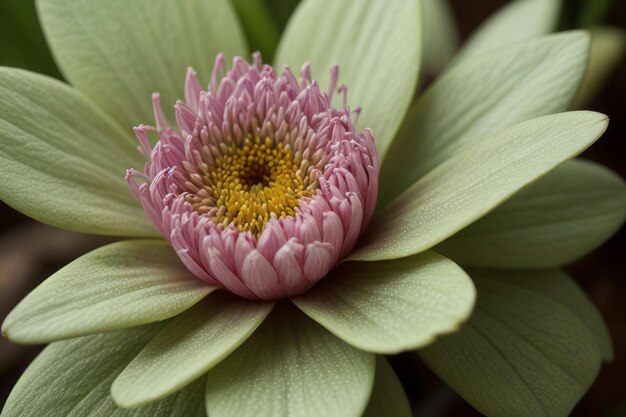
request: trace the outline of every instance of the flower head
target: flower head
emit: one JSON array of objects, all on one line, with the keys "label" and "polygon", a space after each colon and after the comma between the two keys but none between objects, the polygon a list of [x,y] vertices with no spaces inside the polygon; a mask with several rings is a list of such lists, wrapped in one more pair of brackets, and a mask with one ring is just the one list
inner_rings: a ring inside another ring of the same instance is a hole
[{"label": "flower head", "polygon": [[[175,108],[177,128],[170,128],[162,112],[159,94],[152,96],[157,128],[142,125],[134,129],[142,150],[149,158],[143,173],[130,169],[127,178],[132,190],[157,228],[172,245],[182,261],[193,274],[210,284],[219,285],[245,298],[272,299],[301,294],[326,275],[336,262],[350,251],[371,217],[376,203],[378,166],[373,134],[368,128],[362,135],[356,134],[347,102],[345,86],[338,88],[344,93],[344,106],[338,109],[331,106],[338,75],[338,66],[331,68],[331,88],[326,93],[311,79],[308,65],[303,66],[299,82],[285,65],[280,76],[256,54],[252,66],[236,56],[232,67],[221,81],[217,81],[218,74],[224,69],[224,59],[221,53],[216,59],[208,91],[203,91],[194,71],[189,68],[185,84],[185,102],[177,101]],[[152,150],[147,133],[155,129],[160,139]]]}]

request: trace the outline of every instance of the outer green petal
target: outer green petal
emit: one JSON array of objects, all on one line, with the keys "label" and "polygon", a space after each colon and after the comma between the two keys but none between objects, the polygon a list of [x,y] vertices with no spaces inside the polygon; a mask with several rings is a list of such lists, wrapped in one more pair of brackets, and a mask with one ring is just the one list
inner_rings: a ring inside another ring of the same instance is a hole
[{"label": "outer green petal", "polygon": [[572,108],[581,108],[588,104],[604,86],[609,77],[614,73],[618,65],[624,57],[626,50],[626,30],[616,27],[599,27],[591,30],[591,50],[588,69],[572,106]]},{"label": "outer green petal", "polygon": [[437,250],[464,265],[503,268],[547,268],[560,266],[571,262],[585,255],[600,245],[618,230],[626,217],[626,185],[621,178],[601,165],[580,160],[567,162],[517,194],[483,218],[467,227],[438,246]]},{"label": "outer green petal", "polygon": [[404,392],[403,388],[394,371],[383,356],[376,357],[376,373],[374,387],[366,410],[362,417],[412,417],[412,414],[409,402]]},{"label": "outer green petal", "polygon": [[497,279],[508,283],[545,296],[561,304],[577,316],[594,337],[605,360],[610,362],[613,358],[613,349],[611,339],[606,325],[602,317],[593,303],[575,281],[564,271],[553,269],[554,270],[531,271],[519,271],[471,270],[473,276],[475,272],[484,278]]},{"label": "outer green petal", "polygon": [[165,109],[172,109],[176,100],[183,98],[183,86],[187,67],[194,67],[202,79],[209,79],[213,58],[221,50],[228,55],[246,55],[244,37],[228,0],[132,0],[37,0],[38,9],[45,33],[57,62],[66,79],[98,104],[128,129],[141,123],[153,123],[150,94],[159,90]]},{"label": "outer green petal", "polygon": [[589,38],[586,33],[578,31],[559,34],[519,43],[470,60],[442,76],[420,98],[411,109],[406,120],[389,150],[388,158],[382,166],[379,201],[381,206],[399,194],[429,171],[463,149],[484,139],[488,136],[512,125],[536,117],[567,110],[583,76],[587,64],[589,45]]},{"label": "outer green petal", "polygon": [[423,46],[423,60],[424,70],[432,74],[438,74],[443,71],[454,55],[458,46],[459,41],[459,37],[452,11],[448,0],[422,0],[423,6],[424,41]]},{"label": "outer green petal", "polygon": [[[330,66],[334,64],[340,65],[340,82],[349,86],[349,100],[352,106],[362,107],[357,126],[358,130],[369,126],[375,133],[379,159],[383,159],[391,140],[395,134],[413,97],[419,71],[421,51],[421,0],[398,0],[390,2],[371,0],[338,1],[334,0],[304,0],[292,17],[284,33],[277,51],[276,64],[288,64],[296,69],[309,60],[314,68],[314,78],[320,81],[322,86],[328,86]],[[341,97],[336,96],[337,104],[341,106]]]},{"label": "outer green petal", "polygon": [[170,395],[198,378],[226,357],[245,341],[262,322],[272,309],[274,303],[264,303],[245,300],[223,292],[213,294],[175,319],[151,341],[119,376],[113,384],[111,393],[116,403],[125,408],[135,407]]},{"label": "outer green petal", "polygon": [[510,2],[495,13],[477,29],[464,44],[453,61],[453,66],[470,58],[484,53],[494,49],[514,42],[544,35],[554,31],[557,25],[561,6],[561,0],[517,0]]},{"label": "outer green petal", "polygon": [[469,317],[474,306],[475,290],[471,280],[462,269],[451,261],[433,252],[428,252],[416,256],[389,261],[372,263],[345,263],[335,270],[315,288],[303,296],[293,299],[294,303],[308,315],[337,336],[354,346],[364,350],[379,353],[397,353],[401,351],[422,347],[433,342],[438,335],[456,331],[461,323]]},{"label": "outer green petal", "polygon": [[419,253],[428,249],[472,223],[500,204],[526,185],[544,175],[565,160],[574,157],[593,143],[606,129],[609,119],[602,114],[591,112],[570,112],[533,119],[502,131],[454,156],[430,172],[375,216],[362,240],[362,246],[350,255],[349,260],[375,260],[392,259]]},{"label": "outer green petal", "polygon": [[423,359],[445,382],[481,413],[491,417],[566,416],[586,391],[597,376],[601,361],[601,355],[593,336],[585,324],[578,318],[578,313],[552,298],[551,292],[543,292],[539,286],[531,289],[519,284],[528,276],[494,277],[485,277],[477,272],[472,274],[478,289],[478,301],[475,313],[460,333],[443,338],[420,352]]},{"label": "outer green petal", "polygon": [[255,333],[237,350],[209,372],[206,399],[207,413],[212,417],[237,417],[244,416],[267,417],[357,417],[361,416],[367,404],[373,385],[375,364],[374,355],[351,347],[299,312],[287,302],[278,306]]},{"label": "outer green petal", "polygon": [[81,417],[90,416],[125,417],[148,417],[161,416],[182,417],[203,416],[203,383],[199,382],[164,400],[136,410],[128,411],[117,408],[109,395],[109,388],[115,377],[161,327],[155,325],[104,334],[88,336],[52,344],[44,350],[26,370],[14,388],[0,416],[5,417],[37,416],[56,417]]},{"label": "outer green petal", "polygon": [[124,179],[126,168],[142,164],[133,139],[94,105],[68,86],[54,79],[17,69],[0,68],[0,177],[0,199],[19,211],[42,222],[70,230],[100,234],[150,236],[156,233],[148,218],[132,196]]},{"label": "outer green petal", "polygon": [[189,274],[166,242],[154,240],[116,242],[95,250],[79,258],[57,272],[41,284],[19,303],[3,322],[2,333],[14,342],[29,344],[42,343],[94,333],[110,331],[166,319],[185,311],[215,289]]}]

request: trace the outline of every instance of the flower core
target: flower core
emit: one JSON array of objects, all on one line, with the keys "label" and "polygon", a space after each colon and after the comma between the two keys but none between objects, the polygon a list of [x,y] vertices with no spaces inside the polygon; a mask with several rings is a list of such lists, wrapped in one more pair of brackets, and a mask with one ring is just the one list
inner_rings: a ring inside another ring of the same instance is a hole
[{"label": "flower core", "polygon": [[[221,54],[217,58],[208,88],[203,91],[194,71],[189,69],[185,83],[185,102],[179,101],[175,104],[176,128],[170,127],[161,108],[159,94],[152,95],[156,127],[141,125],[135,128],[141,152],[149,158],[142,172],[130,169],[127,178],[132,191],[163,236],[168,239],[183,263],[194,275],[210,284],[223,287],[243,297],[255,299],[277,299],[303,293],[325,276],[332,267],[352,249],[371,218],[376,203],[378,180],[378,164],[373,134],[368,128],[361,134],[356,133],[347,102],[347,87],[337,87],[338,67],[332,67],[330,89],[325,93],[311,77],[308,65],[303,67],[299,81],[286,66],[279,76],[271,66],[262,64],[259,54],[255,55],[253,65],[236,56],[230,69],[218,83],[218,75],[224,74],[224,60]],[[343,108],[333,108],[331,104],[335,91],[343,94]],[[160,138],[153,148],[150,144],[148,134],[155,130]]]},{"label": "flower core", "polygon": [[195,169],[191,168],[189,192],[186,199],[198,213],[211,215],[213,221],[226,227],[232,224],[241,232],[250,231],[257,239],[270,218],[294,216],[299,209],[299,202],[302,197],[311,197],[319,185],[313,173],[314,165],[307,159],[302,159],[302,149],[292,150],[292,144],[278,144],[271,138],[262,139],[257,136],[253,138],[246,137],[241,144],[230,146],[216,159],[203,162],[199,167],[200,175],[195,174]]}]

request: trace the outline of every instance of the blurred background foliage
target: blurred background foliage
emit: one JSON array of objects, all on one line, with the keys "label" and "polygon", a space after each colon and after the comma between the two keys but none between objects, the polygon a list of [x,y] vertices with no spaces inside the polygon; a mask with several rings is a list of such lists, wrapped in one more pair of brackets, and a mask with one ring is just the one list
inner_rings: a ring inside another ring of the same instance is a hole
[{"label": "blurred background foliage", "polygon": [[[568,270],[581,284],[599,307],[609,326],[615,344],[616,360],[612,365],[604,366],[596,383],[573,412],[574,417],[611,417],[626,416],[626,390],[623,385],[626,371],[626,304],[622,301],[626,296],[626,233],[623,229],[600,249],[571,266]],[[0,202],[0,320],[27,293],[48,275],[78,256],[109,241],[109,239],[67,232],[38,224]],[[24,68],[58,78],[62,77],[48,49],[36,15],[34,0],[0,0],[0,65]],[[612,120],[605,137],[582,155],[586,158],[600,162],[626,177],[626,117],[626,63],[622,56],[617,69],[607,77],[605,87],[586,107],[608,114]],[[406,389],[417,415],[426,417],[479,416],[476,412],[436,378],[419,360],[415,354],[407,353],[393,357],[392,362]],[[299,0],[230,0],[239,16],[251,50],[261,51],[265,62],[271,62],[281,33]],[[564,0],[560,18],[560,30],[581,28],[594,30],[600,26],[626,30],[626,0]],[[41,348],[14,345],[0,338],[0,407],[21,373]],[[465,39],[485,18],[507,2],[503,0],[485,0],[478,2],[450,0],[461,40]]]},{"label": "blurred background foliage", "polygon": [[[19,67],[50,75],[58,78],[62,78],[46,45],[44,37],[36,15],[34,0],[0,0],[0,65]],[[300,0],[230,0],[240,19],[251,51],[260,51],[266,62],[271,62],[282,31],[286,25],[291,14],[298,4]],[[608,14],[615,8],[615,0],[568,0],[564,1],[560,24],[560,30],[579,28],[590,29],[605,22]],[[489,1],[484,3],[503,4],[507,1]],[[483,6],[477,6],[478,10]]]},{"label": "blurred background foliage", "polygon": [[0,65],[18,67],[27,69],[59,78],[61,75],[53,60],[48,48],[36,15],[34,0],[0,0]]},{"label": "blurred background foliage", "polygon": [[579,28],[583,28],[587,29],[603,23],[611,9],[615,0],[566,0],[564,4],[562,15],[561,25],[562,29]]}]

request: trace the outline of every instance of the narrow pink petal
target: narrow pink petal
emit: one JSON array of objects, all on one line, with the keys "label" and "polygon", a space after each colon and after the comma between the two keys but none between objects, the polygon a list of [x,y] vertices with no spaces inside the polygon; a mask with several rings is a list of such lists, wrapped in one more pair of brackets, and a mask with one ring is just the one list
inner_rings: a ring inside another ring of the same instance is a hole
[{"label": "narrow pink petal", "polygon": [[210,270],[220,284],[239,296],[247,298],[256,298],[255,294],[242,282],[240,278],[236,275],[225,265],[220,257],[220,252],[215,249],[209,248],[207,254]]},{"label": "narrow pink petal", "polygon": [[246,257],[244,261],[241,274],[243,281],[250,290],[259,298],[268,300],[275,299],[280,290],[277,274],[272,266],[266,258],[257,250],[252,250]]},{"label": "narrow pink petal", "polygon": [[136,137],[139,143],[139,149],[141,153],[147,157],[150,157],[152,149],[147,133],[151,131],[155,131],[155,127],[147,126],[142,124],[133,128]]},{"label": "narrow pink petal", "polygon": [[224,69],[225,59],[223,53],[218,53],[215,60],[214,65],[211,76],[210,85],[210,89],[214,94],[217,90],[217,79],[219,72]]},{"label": "narrow pink petal", "polygon": [[287,241],[286,235],[283,229],[277,219],[272,219],[266,226],[257,243],[257,248],[271,263],[276,253]]},{"label": "narrow pink petal", "polygon": [[329,98],[331,100],[336,89],[339,77],[339,65],[335,64],[331,66],[331,71],[330,69],[331,74],[330,78],[329,89],[327,94]]},{"label": "narrow pink petal", "polygon": [[164,115],[161,104],[160,99],[160,93],[153,93],[152,96],[153,111],[156,122],[157,131],[161,131],[168,128],[169,125]]},{"label": "narrow pink petal", "polygon": [[332,256],[331,258],[333,264],[337,261],[342,251],[344,235],[343,226],[339,217],[334,211],[329,211],[324,213],[323,234],[323,240],[332,246],[331,252]]},{"label": "narrow pink petal", "polygon": [[304,279],[303,264],[304,266],[304,246],[297,242],[296,238],[291,238],[285,245],[278,250],[274,258],[273,265],[278,275],[279,283],[280,287],[288,294],[297,294],[306,289],[310,286],[309,282]]},{"label": "narrow pink petal", "polygon": [[306,246],[305,253],[305,259],[303,271],[306,278],[310,281],[315,282],[325,275],[330,269],[332,265],[332,256],[331,252],[333,248],[330,244],[317,241]]},{"label": "narrow pink petal", "polygon": [[197,120],[197,116],[195,112],[186,104],[180,101],[178,101],[175,106],[175,118],[183,136],[186,136],[193,133]]},{"label": "narrow pink petal", "polygon": [[345,256],[348,252],[352,250],[359,236],[360,232],[363,213],[361,202],[355,194],[349,194],[350,208],[350,213],[347,231],[346,231],[345,235],[342,255]]},{"label": "narrow pink petal", "polygon": [[312,215],[302,215],[302,223],[299,229],[300,233],[300,241],[305,245],[312,242],[321,240],[321,232],[315,219]]},{"label": "narrow pink petal", "polygon": [[180,249],[176,251],[178,256],[186,267],[190,270],[189,271],[202,280],[212,285],[218,286],[219,282],[212,277],[211,275],[202,268],[197,263],[190,254],[188,249]]},{"label": "narrow pink petal", "polygon": [[240,276],[243,276],[243,270],[244,262],[249,253],[250,253],[255,249],[247,237],[243,235],[237,236],[235,248],[234,253],[234,261],[237,271]]},{"label": "narrow pink petal", "polygon": [[373,166],[368,166],[368,176],[369,180],[366,200],[363,217],[362,227],[361,232],[363,232],[369,223],[374,213],[377,201],[378,181],[378,174]]},{"label": "narrow pink petal", "polygon": [[190,66],[187,70],[184,89],[185,100],[187,104],[194,113],[198,114],[200,95],[201,89],[201,85],[197,77],[197,74]]}]

